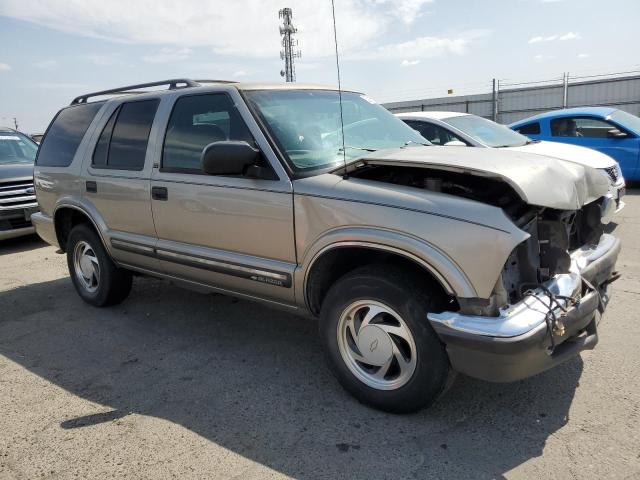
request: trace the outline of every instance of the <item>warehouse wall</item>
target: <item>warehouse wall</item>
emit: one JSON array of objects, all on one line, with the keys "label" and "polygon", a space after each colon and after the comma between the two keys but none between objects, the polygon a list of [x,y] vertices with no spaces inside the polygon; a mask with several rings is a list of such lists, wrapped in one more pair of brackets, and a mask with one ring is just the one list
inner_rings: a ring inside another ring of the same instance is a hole
[{"label": "warehouse wall", "polygon": [[[567,88],[566,108],[582,106],[614,106],[640,117],[640,75],[630,76],[581,81],[577,80],[552,84],[532,87],[500,89],[497,93],[497,122],[508,124],[544,112],[564,107],[564,92]],[[386,103],[384,106],[394,113],[414,111],[432,111],[436,110],[466,112],[493,119],[493,93],[481,94]]]}]

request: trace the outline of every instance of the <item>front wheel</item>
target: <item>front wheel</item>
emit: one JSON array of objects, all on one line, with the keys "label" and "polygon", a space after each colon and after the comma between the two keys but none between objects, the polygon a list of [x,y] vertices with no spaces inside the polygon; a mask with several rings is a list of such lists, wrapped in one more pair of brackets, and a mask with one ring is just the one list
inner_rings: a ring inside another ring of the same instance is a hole
[{"label": "front wheel", "polygon": [[70,275],[76,290],[83,300],[92,305],[101,307],[120,303],[129,295],[132,285],[132,274],[128,271],[118,268],[113,262],[105,250],[99,237],[89,226],[81,224],[74,227],[70,232],[67,244],[67,261]]},{"label": "front wheel", "polygon": [[342,278],[332,286],[323,302],[320,321],[321,336],[331,369],[345,389],[362,402],[386,411],[401,413],[414,411],[432,404],[445,389],[450,369],[446,352],[425,316],[436,308],[435,285],[416,285],[416,279],[390,265],[373,265],[357,269]]}]

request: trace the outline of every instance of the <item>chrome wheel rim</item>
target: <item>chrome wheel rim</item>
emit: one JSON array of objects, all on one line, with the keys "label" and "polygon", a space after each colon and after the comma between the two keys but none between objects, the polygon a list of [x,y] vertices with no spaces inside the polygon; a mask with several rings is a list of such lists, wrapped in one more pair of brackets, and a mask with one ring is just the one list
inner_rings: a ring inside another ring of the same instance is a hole
[{"label": "chrome wheel rim", "polygon": [[340,317],[337,330],[338,347],[343,360],[349,369],[360,381],[373,388],[380,390],[393,390],[401,387],[407,383],[415,371],[416,365],[416,348],[413,336],[408,326],[399,314],[385,304],[371,300],[358,300],[345,308]]},{"label": "chrome wheel rim", "polygon": [[80,241],[75,245],[73,256],[74,272],[77,279],[83,288],[89,293],[93,293],[98,289],[100,277],[100,271],[98,259],[91,245],[85,241]]}]

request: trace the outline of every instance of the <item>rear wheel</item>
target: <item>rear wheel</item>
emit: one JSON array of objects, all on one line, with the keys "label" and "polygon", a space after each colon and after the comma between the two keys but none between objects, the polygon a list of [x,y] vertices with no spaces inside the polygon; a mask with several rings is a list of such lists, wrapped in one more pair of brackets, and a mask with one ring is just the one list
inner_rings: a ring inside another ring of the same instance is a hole
[{"label": "rear wheel", "polygon": [[93,229],[86,225],[81,224],[74,227],[70,232],[67,244],[67,262],[71,278],[78,294],[89,304],[102,307],[119,303],[126,299],[130,292],[132,285],[132,276],[129,271],[118,268],[113,262],[105,250],[100,239]]},{"label": "rear wheel", "polygon": [[444,390],[449,376],[449,362],[444,348],[426,318],[428,312],[437,309],[437,285],[425,284],[423,278],[418,279],[390,265],[373,265],[357,269],[343,277],[331,287],[323,303],[320,322],[321,337],[332,371],[343,386],[362,402],[386,411],[397,412],[410,412],[431,405]]}]

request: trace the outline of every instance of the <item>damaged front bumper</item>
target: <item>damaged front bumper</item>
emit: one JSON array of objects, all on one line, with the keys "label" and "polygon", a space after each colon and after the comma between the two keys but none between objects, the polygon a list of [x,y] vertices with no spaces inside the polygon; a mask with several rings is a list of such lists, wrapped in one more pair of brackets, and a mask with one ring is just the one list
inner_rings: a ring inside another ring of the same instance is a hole
[{"label": "damaged front bumper", "polygon": [[[520,302],[501,309],[497,318],[463,314],[456,312],[428,313],[428,319],[445,345],[453,368],[462,373],[488,381],[507,382],[525,378],[551,368],[588,349],[593,349],[598,340],[597,324],[608,302],[608,286],[613,275],[616,261],[621,248],[619,239],[604,233],[598,245],[579,249],[571,254],[572,263],[570,273],[556,275],[544,285],[553,295],[563,308],[558,307],[542,288],[532,291]],[[554,329],[549,328],[549,304],[555,305],[552,312],[559,320]]]}]

